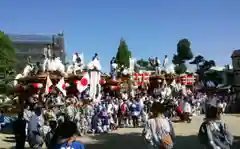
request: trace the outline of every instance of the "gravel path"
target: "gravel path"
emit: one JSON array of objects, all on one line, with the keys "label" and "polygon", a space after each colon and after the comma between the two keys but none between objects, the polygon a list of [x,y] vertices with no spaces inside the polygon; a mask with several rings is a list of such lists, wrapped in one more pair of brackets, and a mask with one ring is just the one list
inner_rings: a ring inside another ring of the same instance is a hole
[{"label": "gravel path", "polygon": [[[85,136],[82,138],[82,142],[86,145],[86,149],[127,149],[147,149],[146,145],[143,141],[141,134],[142,128],[122,128],[109,134],[103,135],[91,135]],[[198,130],[203,118],[202,116],[196,116],[195,118],[194,116],[192,123],[188,124],[189,123],[174,123],[174,127],[177,135],[177,143],[175,147],[173,148],[178,149],[202,149],[200,145],[199,144],[197,136]],[[223,120],[227,123],[230,130],[233,134],[235,137],[235,141],[233,149],[239,149],[240,147],[240,130],[238,126],[240,126],[240,117],[236,116],[224,115]],[[10,148],[15,145],[14,144],[13,136],[8,134],[0,134],[0,149],[6,149]]]}]

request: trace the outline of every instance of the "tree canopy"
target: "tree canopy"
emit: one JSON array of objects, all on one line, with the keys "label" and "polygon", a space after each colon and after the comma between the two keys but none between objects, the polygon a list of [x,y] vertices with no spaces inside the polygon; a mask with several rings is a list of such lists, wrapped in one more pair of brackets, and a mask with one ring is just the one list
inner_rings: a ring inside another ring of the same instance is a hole
[{"label": "tree canopy", "polygon": [[150,64],[149,60],[141,59],[136,61],[135,70],[137,72],[140,70],[144,70],[151,71],[156,69]]},{"label": "tree canopy", "polygon": [[11,41],[6,34],[3,33],[5,32],[0,31],[0,60],[1,64],[0,65],[4,64],[2,63],[7,63],[7,65],[14,65],[14,64],[16,61],[16,52],[12,45],[12,42]]},{"label": "tree canopy", "polygon": [[131,51],[128,50],[128,47],[125,40],[123,39],[120,40],[120,46],[119,44],[118,51],[116,57],[117,63],[120,67],[121,66],[129,67],[129,58],[131,58]]},{"label": "tree canopy", "polygon": [[190,45],[191,47],[191,44],[189,40],[187,39],[182,39],[178,42],[177,47],[177,54],[181,59],[186,60],[191,60],[193,58],[193,54]]},{"label": "tree canopy", "polygon": [[205,62],[205,60],[203,56],[199,55],[197,55],[194,59],[194,60],[190,62],[190,64],[194,64],[198,67],[196,68],[199,69],[199,65],[204,62]]},{"label": "tree canopy", "polygon": [[184,63],[177,65],[174,69],[176,74],[182,74],[186,72],[187,70],[187,68],[185,64]]},{"label": "tree canopy", "polygon": [[[0,73],[1,79],[11,76],[15,75],[14,68],[16,61],[16,53],[14,48],[13,48],[11,40],[8,37],[4,32],[0,31]],[[1,88],[0,88],[1,91],[3,89]]]},{"label": "tree canopy", "polygon": [[191,64],[195,64],[197,69],[196,68],[196,72],[199,76],[199,79],[202,80],[207,77],[205,75],[206,70],[207,72],[211,67],[216,66],[215,61],[213,60],[206,60],[202,55],[198,55],[193,59],[194,60],[189,63]]},{"label": "tree canopy", "polygon": [[147,60],[141,59],[139,60],[137,60],[136,63],[141,67],[147,68],[149,66],[149,62]]},{"label": "tree canopy", "polygon": [[185,62],[192,59],[193,58],[193,54],[191,48],[191,44],[189,40],[187,39],[182,39],[178,42],[177,47],[177,54],[174,54],[172,61],[174,65],[175,63],[175,71],[177,74],[181,74],[186,72],[187,70],[187,66],[186,68]]},{"label": "tree canopy", "polygon": [[207,61],[206,59],[201,66],[200,64],[198,71],[203,71],[204,72],[210,69],[211,67],[216,66],[215,61],[211,60]]}]

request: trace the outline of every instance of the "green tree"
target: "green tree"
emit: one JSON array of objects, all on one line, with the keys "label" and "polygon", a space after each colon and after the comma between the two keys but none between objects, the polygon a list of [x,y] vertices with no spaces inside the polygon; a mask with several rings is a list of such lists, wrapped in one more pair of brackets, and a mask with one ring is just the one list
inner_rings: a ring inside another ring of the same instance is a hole
[{"label": "green tree", "polygon": [[0,69],[1,77],[4,77],[9,76],[14,74],[12,73],[14,69],[13,70],[16,60],[16,53],[14,48],[13,48],[11,40],[8,37],[4,32],[0,31]]},{"label": "green tree", "polygon": [[14,64],[16,61],[16,53],[15,49],[14,49],[11,41],[6,34],[3,33],[5,32],[0,31],[0,58],[1,62],[5,62],[4,61],[8,63],[10,65]]},{"label": "green tree", "polygon": [[190,48],[191,44],[190,41],[187,39],[183,39],[179,41],[177,45],[177,53],[180,58],[182,58],[182,60],[191,60],[193,58],[193,54],[191,50],[191,46]]},{"label": "green tree", "polygon": [[192,59],[193,58],[193,54],[191,50],[191,44],[189,40],[187,39],[182,39],[178,42],[177,47],[177,54],[174,54],[172,61],[174,65],[175,63],[175,71],[177,74],[181,74],[186,72],[187,68],[185,64],[185,62]]},{"label": "green tree", "polygon": [[131,51],[128,50],[128,47],[125,40],[123,39],[120,40],[120,46],[119,44],[118,51],[116,57],[117,63],[120,67],[121,66],[129,67],[129,58],[131,58]]},{"label": "green tree", "polygon": [[195,57],[193,61],[190,62],[190,64],[195,64],[197,68],[198,69],[199,69],[199,65],[204,62],[205,62],[205,60],[203,56],[199,55]]},{"label": "green tree", "polygon": [[148,70],[146,71],[156,70],[153,68],[152,67],[149,62],[148,60],[141,59],[136,61],[135,70],[137,72],[140,70]]},{"label": "green tree", "polygon": [[186,72],[187,70],[187,68],[185,64],[183,62],[182,64],[176,65],[174,69],[176,74],[182,74]]},{"label": "green tree", "polygon": [[199,67],[199,71],[204,72],[210,69],[211,67],[216,66],[215,61],[211,60],[207,61],[206,61],[201,65]]},{"label": "green tree", "polygon": [[141,67],[147,68],[149,66],[149,62],[147,60],[141,59],[139,60],[137,60],[136,63]]},{"label": "green tree", "polygon": [[172,63],[176,65],[184,63],[184,59],[183,61],[182,58],[175,54],[174,55],[172,61]]},{"label": "green tree", "polygon": [[[196,71],[196,72],[199,76],[199,80],[204,80],[208,78],[208,77],[205,76],[205,72],[209,70],[211,67],[216,66],[215,61],[211,60],[207,61],[209,60],[204,60],[203,62],[199,64],[199,66]],[[217,75],[216,76],[217,78]]]}]

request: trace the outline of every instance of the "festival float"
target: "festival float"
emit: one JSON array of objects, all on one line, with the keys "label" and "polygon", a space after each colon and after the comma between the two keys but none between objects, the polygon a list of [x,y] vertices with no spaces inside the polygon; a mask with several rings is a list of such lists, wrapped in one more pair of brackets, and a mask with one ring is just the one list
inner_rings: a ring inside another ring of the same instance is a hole
[{"label": "festival float", "polygon": [[[10,110],[4,110],[3,114],[6,112],[15,113],[23,109],[24,105],[28,103],[30,98],[35,98],[35,96],[40,100],[52,94],[60,93],[67,98],[67,97],[72,95],[77,96],[84,91],[88,89],[89,91],[89,95],[92,100],[96,100],[97,98],[96,96],[101,92],[101,86],[105,86],[107,76],[101,73],[101,66],[96,53],[92,60],[88,65],[84,65],[83,60],[83,55],[79,56],[76,52],[73,56],[73,64],[68,66],[65,72],[65,67],[61,62],[60,58],[54,58],[50,59],[46,57],[42,67],[38,67],[31,63],[27,64],[22,73],[16,75],[14,82],[13,80],[14,88],[13,93],[16,97],[14,104]],[[39,103],[45,103],[40,101]],[[43,104],[42,106],[47,106]]]},{"label": "festival float", "polygon": [[[88,99],[98,102],[101,96],[101,91],[112,93],[117,92],[126,92],[134,96],[136,89],[146,91],[150,94],[161,82],[165,82],[168,85],[174,85],[174,82],[180,82],[184,85],[193,85],[195,79],[194,75],[188,74],[180,76],[176,75],[174,72],[173,66],[166,67],[168,63],[165,63],[163,67],[158,66],[156,61],[150,60],[153,70],[149,71],[143,70],[136,72],[134,67],[138,67],[134,58],[130,58],[130,63],[128,67],[118,65],[115,58],[112,58],[110,65],[111,66],[110,75],[101,72],[101,65],[97,54],[94,55],[92,60],[85,66],[83,59],[83,54],[78,54],[77,52],[73,54],[72,64],[65,66],[58,57],[52,58],[45,57],[42,67],[29,62],[21,73],[16,76],[14,82],[14,93],[16,97],[15,103],[11,111],[18,111],[22,109],[25,104],[29,102],[28,99],[38,95],[39,100],[43,100],[44,97],[48,97],[52,94],[61,93],[66,98],[71,95],[78,97],[84,92],[88,91]],[[45,102],[37,102],[41,104]],[[12,110],[17,109],[19,110]]]}]

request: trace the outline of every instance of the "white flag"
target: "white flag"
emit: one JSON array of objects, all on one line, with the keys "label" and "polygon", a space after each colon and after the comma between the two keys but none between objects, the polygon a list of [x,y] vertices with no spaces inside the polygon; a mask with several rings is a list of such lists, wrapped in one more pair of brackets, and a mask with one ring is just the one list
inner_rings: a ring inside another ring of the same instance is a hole
[{"label": "white flag", "polygon": [[53,84],[49,76],[49,74],[47,77],[45,90],[45,94],[49,94],[49,89]]},{"label": "white flag", "polygon": [[76,86],[77,84],[77,88],[80,93],[87,89],[89,82],[89,74],[87,73],[85,73],[81,80],[78,82],[77,82]]},{"label": "white flag", "polygon": [[63,94],[65,97],[66,95],[66,89],[65,91],[66,87],[64,79],[64,77],[62,77],[56,86]]}]

